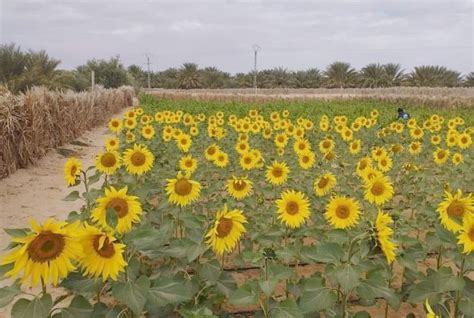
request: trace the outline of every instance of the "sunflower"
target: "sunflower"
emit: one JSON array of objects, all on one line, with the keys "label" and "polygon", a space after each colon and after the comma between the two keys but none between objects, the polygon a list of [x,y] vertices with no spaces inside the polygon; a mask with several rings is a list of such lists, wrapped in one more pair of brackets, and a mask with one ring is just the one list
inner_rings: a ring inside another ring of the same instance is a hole
[{"label": "sunflower", "polygon": [[375,147],[371,152],[372,157],[375,161],[379,161],[382,158],[387,156],[387,152],[385,148],[383,147]]},{"label": "sunflower", "polygon": [[196,159],[191,156],[193,155],[187,155],[183,157],[182,157],[179,162],[179,166],[180,170],[186,171],[192,174],[197,168],[198,163]]},{"label": "sunflower", "polygon": [[294,151],[297,155],[301,155],[307,152],[311,151],[311,145],[308,140],[304,139],[300,139],[295,141],[293,147]]},{"label": "sunflower", "polygon": [[266,179],[270,184],[275,185],[280,185],[286,182],[287,181],[290,170],[285,162],[282,162],[274,161],[271,166],[268,166],[266,172]]},{"label": "sunflower", "polygon": [[437,148],[433,153],[434,162],[438,165],[443,165],[448,160],[449,154],[449,150],[445,150],[440,148]]},{"label": "sunflower", "polygon": [[432,137],[431,135],[430,142],[434,145],[439,145],[441,141],[441,139],[440,135],[433,135]]},{"label": "sunflower", "polygon": [[376,169],[377,168],[370,167],[363,172],[365,173],[361,175],[361,176],[365,183],[372,179],[381,176],[383,176],[383,173]]},{"label": "sunflower", "polygon": [[215,144],[211,144],[213,145],[208,146],[205,151],[205,158],[210,161],[216,160],[215,159],[216,155],[217,155],[219,150],[220,150],[219,146]]},{"label": "sunflower", "polygon": [[372,167],[372,159],[369,157],[362,157],[358,162],[356,168],[356,173],[360,176],[362,177],[366,172],[368,170]]},{"label": "sunflower", "polygon": [[413,127],[415,128],[410,129],[410,135],[412,138],[417,140],[422,138],[424,134],[424,132],[422,128],[418,127]]},{"label": "sunflower", "polygon": [[380,170],[383,172],[388,172],[392,168],[393,162],[390,156],[388,155],[382,156],[384,157],[379,158],[377,165],[379,170]]},{"label": "sunflower", "polygon": [[190,136],[187,134],[182,133],[176,140],[178,148],[182,151],[186,153],[188,152],[192,144],[192,140]]},{"label": "sunflower", "polygon": [[402,144],[396,143],[398,144],[393,144],[391,147],[391,152],[395,154],[395,153],[399,153],[403,152],[404,148]]},{"label": "sunflower", "polygon": [[312,151],[308,151],[298,156],[298,161],[301,168],[306,170],[312,168],[315,163],[315,155]]},{"label": "sunflower", "polygon": [[248,152],[241,156],[240,161],[240,166],[245,170],[250,170],[256,167],[257,163],[257,161],[255,157],[252,153]]},{"label": "sunflower", "polygon": [[463,133],[458,135],[457,142],[458,146],[462,149],[467,149],[472,144],[472,140],[471,136],[467,133]]},{"label": "sunflower", "polygon": [[106,150],[109,151],[118,150],[119,148],[119,139],[116,137],[109,137],[106,139],[105,146]]},{"label": "sunflower", "polygon": [[464,158],[462,154],[460,153],[455,153],[454,155],[453,153],[452,159],[452,163],[457,166],[458,165],[462,163],[463,161],[464,163]]},{"label": "sunflower", "polygon": [[176,179],[167,179],[166,192],[168,196],[168,201],[179,206],[185,206],[199,198],[201,187],[200,183],[190,179],[190,173],[186,172],[185,174],[178,172]]},{"label": "sunflower", "polygon": [[126,120],[125,118],[124,125],[125,127],[130,130],[134,129],[137,125],[137,122],[135,118],[127,118]]},{"label": "sunflower", "polygon": [[123,157],[124,162],[127,170],[130,174],[141,175],[149,171],[153,166],[154,160],[154,156],[147,146],[143,145],[134,144],[133,148],[128,148],[130,149],[125,150]]},{"label": "sunflower", "polygon": [[123,124],[121,120],[118,118],[113,118],[109,121],[108,126],[109,130],[115,133],[119,133],[122,128]]},{"label": "sunflower", "polygon": [[242,155],[249,151],[250,147],[250,146],[247,140],[244,140],[240,141],[236,144],[235,149],[240,155]]},{"label": "sunflower", "polygon": [[354,139],[349,145],[349,152],[352,154],[356,154],[360,152],[361,148],[361,140],[359,139]]},{"label": "sunflower", "polygon": [[155,133],[155,129],[150,125],[146,125],[141,128],[141,133],[144,138],[148,140],[152,139],[154,137]]},{"label": "sunflower", "polygon": [[127,130],[126,137],[126,142],[129,143],[133,143],[135,140],[135,136],[133,132],[129,130],[128,132]]},{"label": "sunflower", "polygon": [[331,139],[326,138],[319,143],[319,149],[321,153],[325,154],[332,151],[334,149],[335,145],[334,141]]},{"label": "sunflower", "polygon": [[388,263],[390,264],[394,261],[395,257],[395,252],[397,245],[390,240],[393,234],[393,229],[389,226],[394,222],[390,215],[379,210],[376,219],[375,226],[377,237],[380,247],[386,258]]},{"label": "sunflower", "polygon": [[128,187],[126,186],[118,190],[113,187],[107,188],[105,190],[105,196],[97,199],[96,201],[97,205],[91,212],[91,219],[106,230],[112,230],[108,223],[107,216],[108,211],[115,212],[117,219],[116,231],[121,234],[129,232],[131,230],[134,223],[139,223],[142,213],[142,207],[136,196],[127,195]]},{"label": "sunflower", "polygon": [[84,254],[80,261],[80,265],[83,270],[85,275],[98,278],[101,277],[104,282],[109,278],[116,281],[119,273],[124,271],[124,269],[127,264],[124,258],[123,254],[126,246],[122,243],[118,243],[112,235],[102,231],[96,227],[85,224],[80,240],[83,248]]},{"label": "sunflower", "polygon": [[68,186],[72,186],[76,184],[81,173],[82,164],[79,160],[73,157],[70,157],[66,162],[64,168],[64,176],[66,183]]},{"label": "sunflower", "polygon": [[360,210],[359,203],[356,199],[348,197],[338,196],[334,196],[329,202],[326,207],[325,217],[331,225],[332,225],[337,229],[344,229],[352,227],[358,223]]},{"label": "sunflower", "polygon": [[241,210],[233,209],[235,210],[228,211],[226,204],[223,210],[217,212],[216,218],[213,226],[206,235],[206,242],[216,254],[221,255],[226,252],[230,252],[234,249],[242,235],[242,234],[246,232],[244,225],[248,221]]},{"label": "sunflower", "polygon": [[454,233],[459,232],[462,228],[461,224],[460,226],[461,221],[466,214],[470,215],[474,213],[474,199],[471,193],[464,198],[462,192],[459,188],[454,194],[454,195],[446,190],[444,199],[438,206],[437,211],[439,215],[441,223],[445,228]]},{"label": "sunflower", "polygon": [[229,194],[233,197],[238,200],[240,200],[250,195],[253,188],[253,183],[246,177],[240,177],[232,176],[232,179],[229,179],[226,184],[226,189]]},{"label": "sunflower", "polygon": [[459,232],[458,239],[458,244],[463,245],[463,253],[468,254],[473,252],[474,250],[474,215],[468,215],[466,214],[463,218],[463,223],[462,227]]},{"label": "sunflower", "polygon": [[96,169],[100,172],[104,174],[110,175],[114,174],[121,165],[121,159],[119,154],[115,151],[107,151],[103,153],[99,153],[96,157],[95,163]]},{"label": "sunflower", "polygon": [[320,197],[325,195],[329,193],[334,187],[337,183],[336,177],[331,173],[325,173],[314,181],[313,189],[314,189],[316,195]]},{"label": "sunflower", "polygon": [[377,205],[381,205],[388,201],[393,197],[394,191],[392,184],[388,176],[380,175],[382,176],[377,177],[367,180],[364,187],[365,187],[364,197],[368,202],[373,203]]},{"label": "sunflower", "polygon": [[305,197],[304,193],[291,190],[287,190],[281,194],[281,199],[276,200],[278,218],[290,228],[298,228],[309,218],[310,214],[310,205],[309,200]]},{"label": "sunflower", "polygon": [[422,146],[420,142],[411,142],[409,146],[409,153],[413,155],[415,155],[419,154],[422,150]]},{"label": "sunflower", "polygon": [[13,250],[1,259],[1,265],[13,264],[13,268],[4,275],[13,278],[21,276],[21,282],[35,288],[42,281],[46,284],[51,283],[56,286],[60,279],[67,277],[68,273],[75,270],[73,262],[82,256],[82,249],[80,244],[77,239],[78,233],[78,223],[70,224],[50,218],[42,225],[38,224],[35,220],[30,219],[32,231],[26,235],[21,237],[14,237],[11,241],[17,245]]}]

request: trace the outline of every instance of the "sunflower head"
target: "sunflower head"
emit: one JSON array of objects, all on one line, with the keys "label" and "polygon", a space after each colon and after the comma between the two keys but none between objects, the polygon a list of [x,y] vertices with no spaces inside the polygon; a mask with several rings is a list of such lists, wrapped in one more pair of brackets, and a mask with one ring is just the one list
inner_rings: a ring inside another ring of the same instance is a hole
[{"label": "sunflower head", "polygon": [[285,162],[281,162],[275,161],[271,164],[273,165],[268,166],[266,173],[266,177],[267,181],[273,185],[280,185],[286,182],[287,181],[290,170],[286,164]]},{"label": "sunflower head", "polygon": [[96,169],[102,173],[104,174],[111,175],[115,173],[118,168],[120,168],[121,164],[121,160],[120,156],[116,151],[112,150],[111,151],[107,151],[103,153],[99,153],[96,157]]},{"label": "sunflower head", "polygon": [[341,196],[333,196],[329,202],[326,207],[325,217],[331,225],[338,229],[344,229],[352,227],[357,224],[359,220],[360,208],[359,202],[353,198],[349,198]]},{"label": "sunflower head", "polygon": [[314,182],[313,188],[314,190],[316,195],[320,197],[329,194],[336,184],[337,183],[336,178],[333,174],[328,172],[317,178]]},{"label": "sunflower head", "polygon": [[152,169],[154,161],[154,156],[147,146],[135,144],[132,148],[125,150],[123,158],[127,170],[130,174],[141,175],[147,172]]},{"label": "sunflower head", "polygon": [[392,184],[387,176],[382,175],[375,177],[366,181],[365,186],[364,198],[369,202],[377,205],[381,205],[388,201],[393,197],[394,191]]},{"label": "sunflower head", "polygon": [[81,174],[82,163],[77,159],[73,157],[70,157],[66,162],[64,168],[64,176],[66,183],[68,186],[72,186],[76,184],[78,182],[78,178]]},{"label": "sunflower head", "polygon": [[291,228],[298,228],[309,218],[310,214],[310,205],[309,200],[305,197],[304,193],[292,190],[288,190],[281,194],[281,199],[276,200],[278,218],[287,226]]},{"label": "sunflower head", "polygon": [[468,254],[473,252],[474,250],[474,215],[472,214],[465,214],[463,218],[462,228],[460,229],[458,237],[458,243],[463,246],[463,253]]},{"label": "sunflower head", "polygon": [[445,228],[454,233],[458,232],[462,229],[461,223],[465,215],[469,215],[474,213],[474,199],[471,194],[464,196],[462,192],[459,188],[457,191],[453,193],[446,191],[444,200],[438,205],[437,211],[439,215],[441,223]]},{"label": "sunflower head", "polygon": [[168,196],[168,201],[179,206],[185,206],[198,199],[200,193],[201,187],[200,183],[190,179],[191,176],[189,172],[183,174],[180,170],[177,175],[176,179],[167,179],[166,191]]},{"label": "sunflower head", "polygon": [[229,194],[233,197],[238,200],[241,200],[246,197],[250,195],[253,187],[253,183],[246,177],[241,177],[233,176],[232,179],[228,180],[226,185],[226,189]]}]

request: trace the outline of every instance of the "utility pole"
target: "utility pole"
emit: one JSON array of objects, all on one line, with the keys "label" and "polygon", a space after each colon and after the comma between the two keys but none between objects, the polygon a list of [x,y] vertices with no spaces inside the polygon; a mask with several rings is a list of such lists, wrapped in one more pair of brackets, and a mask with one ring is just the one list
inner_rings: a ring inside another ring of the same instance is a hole
[{"label": "utility pole", "polygon": [[253,46],[254,56],[254,73],[253,84],[255,92],[256,95],[257,93],[257,54],[260,49],[261,49],[259,45],[258,44],[254,44]]},{"label": "utility pole", "polygon": [[150,75],[151,76],[150,66],[151,62],[150,64],[150,58],[148,54],[145,54],[147,61],[147,65],[148,81],[148,89],[151,89],[151,79]]}]

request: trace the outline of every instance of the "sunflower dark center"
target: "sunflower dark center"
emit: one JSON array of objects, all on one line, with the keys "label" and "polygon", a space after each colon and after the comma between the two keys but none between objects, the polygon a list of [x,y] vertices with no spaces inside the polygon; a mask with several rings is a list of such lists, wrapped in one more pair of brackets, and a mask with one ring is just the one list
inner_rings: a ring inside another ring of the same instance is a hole
[{"label": "sunflower dark center", "polygon": [[77,170],[77,166],[74,165],[71,169],[71,175],[74,176],[76,175]]},{"label": "sunflower dark center", "polygon": [[446,154],[442,151],[440,151],[439,153],[438,151],[437,158],[441,160],[442,159],[444,159],[445,155]]},{"label": "sunflower dark center", "polygon": [[192,190],[192,185],[187,179],[183,178],[182,178],[178,180],[177,180],[174,186],[175,193],[181,196],[185,196],[190,194]]},{"label": "sunflower dark center", "polygon": [[371,193],[376,196],[379,196],[383,194],[385,190],[385,187],[383,183],[379,182],[375,182],[372,186],[371,189]]},{"label": "sunflower dark center", "polygon": [[359,168],[360,170],[364,170],[367,166],[368,165],[366,161],[362,161],[361,163],[360,161]]},{"label": "sunflower dark center", "polygon": [[145,163],[146,159],[145,155],[141,152],[135,152],[131,157],[131,161],[134,166],[141,166]]},{"label": "sunflower dark center", "polygon": [[451,202],[447,209],[447,211],[448,215],[458,217],[462,217],[464,214],[464,205],[460,202],[457,200],[455,200]]},{"label": "sunflower dark center", "polygon": [[245,189],[247,185],[245,181],[243,180],[236,180],[238,181],[233,181],[233,188],[237,191],[241,191]]},{"label": "sunflower dark center", "polygon": [[187,143],[187,139],[181,139],[180,143],[183,145],[186,145]]},{"label": "sunflower dark center", "polygon": [[191,168],[193,165],[193,161],[192,160],[188,160],[185,162],[185,166],[189,168]]},{"label": "sunflower dark center", "polygon": [[100,239],[103,235],[96,235],[93,240],[93,246],[95,251],[102,257],[107,258],[111,258],[115,255],[115,251],[114,246],[112,242],[110,242],[108,238],[105,238],[103,244],[99,249],[100,243]]},{"label": "sunflower dark center", "polygon": [[300,150],[304,150],[306,147],[304,143],[300,143],[298,147],[299,147]]},{"label": "sunflower dark center", "polygon": [[288,201],[286,205],[286,212],[291,215],[294,215],[298,213],[299,211],[299,207],[298,203],[297,203],[293,201]]},{"label": "sunflower dark center", "polygon": [[244,160],[244,161],[246,164],[250,164],[252,161],[252,159],[248,157],[247,156]]},{"label": "sunflower dark center", "polygon": [[112,122],[112,124],[113,127],[118,127],[119,125],[120,124],[116,121]]},{"label": "sunflower dark center", "polygon": [[231,219],[223,217],[221,218],[220,219],[217,228],[217,235],[219,238],[223,238],[229,235],[233,227],[233,224],[232,219]]},{"label": "sunflower dark center", "polygon": [[339,205],[336,209],[336,214],[338,218],[345,219],[349,217],[350,213],[350,209],[345,205]]},{"label": "sunflower dark center", "polygon": [[52,231],[45,231],[38,234],[29,244],[27,249],[29,257],[33,262],[37,262],[42,263],[56,259],[61,254],[64,249],[65,245],[65,239],[63,235],[50,232]]},{"label": "sunflower dark center", "polygon": [[129,209],[128,204],[125,199],[119,198],[112,198],[108,203],[106,207],[108,209],[110,208],[115,210],[116,213],[119,218],[121,218],[125,217],[128,213]]},{"label": "sunflower dark center", "polygon": [[283,174],[283,170],[279,167],[274,167],[272,170],[272,175],[277,178],[281,177]]},{"label": "sunflower dark center", "polygon": [[326,149],[330,147],[331,145],[332,144],[328,141],[324,141],[323,144],[323,148],[327,148]]},{"label": "sunflower dark center", "polygon": [[302,162],[304,163],[308,163],[310,160],[311,159],[307,156],[303,156],[302,158]]},{"label": "sunflower dark center", "polygon": [[216,150],[214,147],[212,147],[207,150],[208,155],[212,155],[211,156],[215,154]]},{"label": "sunflower dark center", "polygon": [[278,137],[278,141],[281,143],[285,142],[284,141],[284,138],[282,137]]},{"label": "sunflower dark center", "polygon": [[115,155],[111,153],[107,153],[102,156],[101,155],[101,160],[100,160],[102,165],[108,168],[113,167],[116,163],[117,160],[116,159]]},{"label": "sunflower dark center", "polygon": [[462,143],[465,144],[467,143],[467,138],[466,137],[462,137],[461,140]]},{"label": "sunflower dark center", "polygon": [[325,188],[328,184],[329,183],[329,179],[325,177],[321,177],[321,178],[318,183],[318,187],[322,189],[323,188]]}]

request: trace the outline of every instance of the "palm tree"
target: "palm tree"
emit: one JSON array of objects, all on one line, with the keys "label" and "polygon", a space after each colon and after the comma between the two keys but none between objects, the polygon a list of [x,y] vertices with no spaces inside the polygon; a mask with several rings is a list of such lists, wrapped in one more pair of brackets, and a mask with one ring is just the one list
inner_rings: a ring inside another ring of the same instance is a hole
[{"label": "palm tree", "polygon": [[292,87],[294,80],[291,73],[285,68],[281,67],[279,67],[268,71],[268,76],[267,78],[270,88],[285,88]]},{"label": "palm tree", "polygon": [[458,86],[461,80],[460,73],[455,71],[449,70],[445,67],[439,66],[420,66],[415,68],[409,75],[408,80],[410,84],[414,86],[431,87],[453,87]]},{"label": "palm tree", "polygon": [[224,88],[229,86],[230,74],[222,71],[215,67],[206,67],[200,71],[200,76],[203,89],[204,88],[209,88],[213,89],[220,88]]},{"label": "palm tree", "polygon": [[184,63],[182,67],[179,70],[177,76],[179,88],[186,89],[200,88],[201,86],[201,81],[199,72],[198,67],[198,65],[194,63]]},{"label": "palm tree", "polygon": [[321,73],[318,69],[314,68],[303,71],[298,71],[294,73],[294,77],[295,87],[298,88],[316,88],[320,87],[322,78]]},{"label": "palm tree", "polygon": [[466,75],[464,82],[464,86],[470,87],[474,87],[474,72],[470,72],[470,73]]},{"label": "palm tree", "polygon": [[340,62],[334,62],[328,66],[324,74],[324,83],[326,87],[331,88],[338,88],[355,87],[358,77],[358,75],[355,69],[351,67],[350,63]]},{"label": "palm tree", "polygon": [[401,68],[400,64],[392,63],[387,63],[389,64],[384,64],[383,66],[385,73],[385,81],[387,86],[390,87],[397,86],[401,86],[402,83],[405,78],[405,76],[404,72]]},{"label": "palm tree", "polygon": [[236,73],[232,80],[233,84],[232,86],[234,87],[241,88],[249,88],[253,87],[253,72],[251,73]]},{"label": "palm tree", "polygon": [[386,74],[385,70],[383,66],[377,63],[371,63],[362,68],[360,74],[361,83],[363,87],[375,88],[380,87],[386,87]]}]

